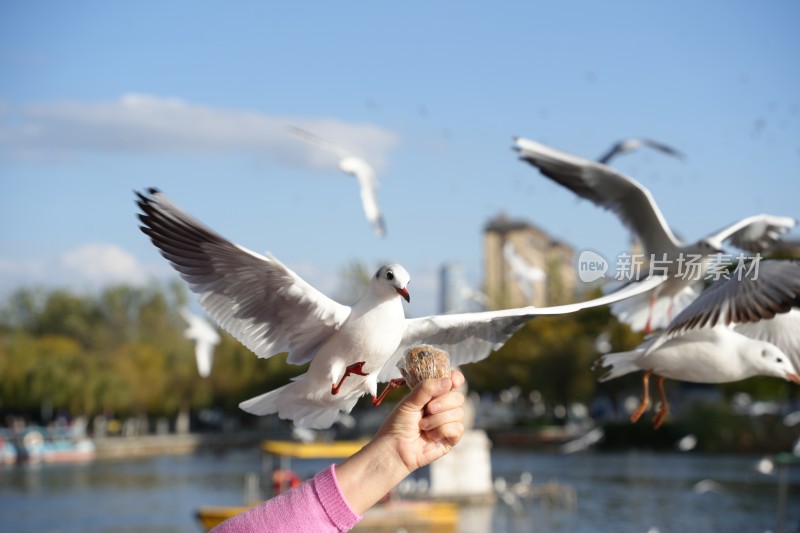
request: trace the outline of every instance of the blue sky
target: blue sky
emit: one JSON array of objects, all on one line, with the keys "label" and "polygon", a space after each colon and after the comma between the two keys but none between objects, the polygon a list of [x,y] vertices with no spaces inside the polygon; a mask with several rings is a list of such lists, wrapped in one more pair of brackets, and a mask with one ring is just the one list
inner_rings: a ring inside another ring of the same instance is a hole
[{"label": "blue sky", "polygon": [[[574,197],[517,160],[510,148],[512,135],[525,136],[593,159],[619,138],[642,135],[668,142],[688,155],[682,162],[644,151],[616,161],[615,166],[650,188],[672,228],[688,241],[746,216],[763,212],[800,218],[800,60],[800,6],[795,2],[516,2],[496,3],[170,2],[0,2],[0,179],[4,191],[0,213],[0,295],[22,285],[47,283],[85,289],[116,280],[139,283],[173,274],[137,227],[132,190],[154,185],[218,232],[257,252],[269,251],[320,289],[333,295],[341,269],[356,259],[372,267],[383,261],[400,261],[412,274],[410,315],[436,312],[436,273],[443,261],[461,262],[472,284],[481,284],[482,229],[488,220],[502,212],[536,224],[579,249],[591,248],[611,257],[627,247],[627,233],[614,216]],[[380,184],[378,196],[387,223],[388,237],[377,239],[362,215],[355,180],[338,172],[334,161],[284,134],[288,123],[302,126],[335,141],[376,165]]]}]

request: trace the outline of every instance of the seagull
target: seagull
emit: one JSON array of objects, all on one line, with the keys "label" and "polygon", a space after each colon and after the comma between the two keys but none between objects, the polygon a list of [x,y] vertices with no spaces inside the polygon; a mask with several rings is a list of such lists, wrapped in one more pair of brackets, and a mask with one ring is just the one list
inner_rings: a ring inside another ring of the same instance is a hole
[{"label": "seagull", "polygon": [[667,145],[660,142],[645,138],[629,138],[616,143],[604,154],[596,161],[603,164],[608,164],[614,157],[636,151],[643,147],[648,147],[668,155],[679,159],[683,159],[683,154],[679,151]]},{"label": "seagull", "polygon": [[204,378],[210,375],[213,360],[214,348],[221,340],[219,335],[212,325],[202,317],[191,312],[188,308],[184,306],[180,309],[180,313],[189,326],[184,332],[185,338],[195,341],[195,352],[198,372],[200,376]]},{"label": "seagull", "polygon": [[[703,281],[714,258],[720,259],[724,241],[751,253],[759,253],[769,249],[781,236],[795,226],[797,221],[792,218],[764,214],[747,217],[693,243],[684,243],[675,236],[660,211],[650,191],[636,181],[603,164],[561,151],[531,140],[518,137],[514,139],[514,147],[522,160],[536,167],[546,176],[579,196],[615,213],[626,227],[637,236],[644,249],[644,257],[650,260],[650,266],[644,265],[639,275],[634,272],[625,283],[638,283],[644,278],[657,277],[663,282],[651,292],[616,304],[611,308],[616,317],[636,330],[650,333],[654,329],[665,327],[673,317],[693,301],[703,289]],[[611,291],[625,284],[611,283]]]},{"label": "seagull", "polygon": [[567,442],[560,446],[559,451],[563,454],[571,454],[586,450],[603,439],[605,435],[604,430],[599,427],[595,427],[579,437]]},{"label": "seagull", "polygon": [[544,270],[529,264],[522,256],[518,254],[512,242],[508,241],[503,245],[503,254],[506,261],[518,283],[528,299],[533,299],[535,292],[535,283],[546,281],[547,276]]},{"label": "seagull", "polygon": [[358,182],[363,209],[366,217],[378,237],[384,237],[386,233],[385,223],[378,204],[376,195],[378,184],[374,170],[366,161],[361,158],[351,155],[343,149],[309,132],[291,125],[288,130],[293,136],[307,143],[332,153],[339,158],[338,166],[341,171],[356,178]]},{"label": "seagull", "polygon": [[723,486],[719,483],[713,480],[709,479],[704,479],[694,484],[693,491],[698,494],[715,493],[719,493],[724,491]]},{"label": "seagull", "polygon": [[683,452],[687,452],[693,450],[697,445],[698,441],[697,437],[693,434],[688,434],[683,437],[676,443],[676,447],[679,451]]},{"label": "seagull", "polygon": [[659,428],[670,410],[663,387],[665,378],[700,383],[719,383],[732,382],[760,375],[782,378],[800,385],[800,315],[796,312],[800,304],[800,261],[762,261],[757,275],[741,276],[743,269],[736,269],[728,279],[722,278],[715,282],[673,320],[665,331],[658,335],[651,335],[635,350],[602,355],[592,368],[609,367],[599,381],[605,381],[643,369],[643,394],[640,404],[630,418],[635,424],[649,406],[648,382],[651,376],[656,375],[661,404],[654,418],[654,427]]},{"label": "seagull", "polygon": [[[310,363],[306,372],[284,386],[241,403],[242,410],[259,415],[277,413],[279,417],[293,420],[296,425],[318,429],[330,428],[340,412],[349,413],[362,395],[369,393],[377,406],[383,397],[377,395],[378,382],[399,382],[400,374],[397,363],[408,348],[427,343],[448,352],[454,367],[481,360],[500,347],[529,320],[541,315],[558,315],[607,304],[629,295],[618,293],[579,303],[547,308],[528,307],[496,311],[432,316],[406,319],[402,301],[410,302],[408,288],[411,276],[401,265],[394,263],[381,266],[371,278],[365,293],[352,307],[339,304],[313,287],[269,253],[261,255],[226,239],[185,212],[157,189],[149,189],[144,193],[136,192],[142,230],[199,297],[199,303],[218,324],[262,359],[288,351],[287,363],[298,365]],[[646,283],[633,288],[632,294],[650,288]]]}]

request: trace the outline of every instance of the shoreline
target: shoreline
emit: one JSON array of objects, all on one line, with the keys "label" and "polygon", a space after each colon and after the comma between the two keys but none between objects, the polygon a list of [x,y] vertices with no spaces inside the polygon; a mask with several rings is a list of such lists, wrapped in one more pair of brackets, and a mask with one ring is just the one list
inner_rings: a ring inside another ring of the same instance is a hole
[{"label": "shoreline", "polygon": [[204,451],[218,452],[234,448],[257,447],[267,436],[264,431],[239,431],[231,433],[197,433],[154,435],[146,435],[130,437],[97,437],[92,439],[96,447],[95,459],[103,459],[139,457],[146,457],[167,454],[181,455]]}]

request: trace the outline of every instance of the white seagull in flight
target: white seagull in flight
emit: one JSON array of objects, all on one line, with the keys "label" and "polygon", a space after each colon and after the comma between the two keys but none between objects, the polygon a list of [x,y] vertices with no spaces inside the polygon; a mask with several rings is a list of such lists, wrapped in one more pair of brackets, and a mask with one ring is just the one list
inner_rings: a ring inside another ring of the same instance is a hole
[{"label": "white seagull in flight", "polygon": [[800,269],[800,263],[789,261],[761,261],[757,270],[736,269],[728,278],[721,278],[710,286],[672,321],[663,333],[652,336],[633,351],[607,354],[598,359],[593,368],[608,367],[608,371],[599,380],[604,381],[643,369],[643,394],[639,406],[630,419],[635,423],[649,406],[648,380],[656,375],[661,404],[654,418],[654,427],[659,427],[667,416],[669,407],[663,387],[664,379],[703,383],[721,383],[737,381],[759,375],[778,377],[800,384]]},{"label": "white seagull in flight", "polygon": [[616,143],[596,161],[603,164],[607,164],[618,155],[622,155],[636,151],[643,147],[648,147],[661,152],[667,155],[680,159],[684,157],[681,152],[663,143],[645,138],[628,138]]},{"label": "white seagull in flight", "polygon": [[747,217],[693,243],[683,243],[673,233],[659,209],[650,191],[633,179],[622,174],[604,164],[586,159],[524,138],[514,138],[514,147],[522,160],[538,168],[542,174],[570,190],[575,194],[615,213],[643,246],[645,264],[653,260],[650,271],[643,267],[639,279],[632,279],[633,284],[645,278],[659,278],[663,282],[651,292],[612,306],[612,313],[635,330],[642,330],[646,333],[666,326],[671,319],[699,295],[710,263],[722,253],[723,243],[728,242],[741,249],[754,253],[767,250],[785,233],[797,224],[793,218],[763,214]]},{"label": "white seagull in flight", "polygon": [[219,335],[212,325],[202,317],[191,312],[188,308],[184,306],[180,309],[180,313],[189,326],[184,332],[184,337],[195,342],[195,351],[197,367],[199,375],[204,378],[209,376],[211,371],[215,347],[221,340]]},{"label": "white seagull in flight", "polygon": [[[311,363],[308,370],[289,384],[242,403],[241,409],[259,415],[277,413],[281,418],[292,419],[296,425],[320,429],[330,427],[340,412],[349,412],[361,396],[369,392],[376,406],[382,398],[377,392],[379,381],[397,385],[400,374],[397,363],[408,348],[422,344],[432,345],[449,352],[454,367],[481,360],[500,347],[527,321],[537,316],[563,314],[616,301],[629,295],[623,292],[580,303],[548,308],[529,307],[497,311],[434,316],[406,319],[401,300],[410,300],[407,286],[410,280],[408,272],[398,264],[383,265],[371,279],[365,294],[351,307],[337,303],[314,288],[270,254],[260,255],[226,239],[189,215],[154,188],[137,194],[141,229],[199,297],[199,302],[217,323],[260,357],[265,358],[287,351],[289,364]],[[650,288],[645,282],[630,291],[634,293]]]},{"label": "white seagull in flight", "polygon": [[512,273],[528,299],[533,298],[535,293],[535,283],[546,281],[547,275],[545,271],[537,267],[530,265],[527,260],[517,253],[516,249],[511,241],[506,241],[503,247],[503,255]]},{"label": "white seagull in flight", "polygon": [[385,223],[377,201],[377,192],[378,184],[374,170],[366,161],[361,158],[351,155],[343,149],[309,132],[291,125],[288,130],[293,136],[305,142],[334,154],[339,158],[338,166],[340,170],[347,174],[354,176],[358,181],[364,214],[378,237],[383,237],[386,233]]}]

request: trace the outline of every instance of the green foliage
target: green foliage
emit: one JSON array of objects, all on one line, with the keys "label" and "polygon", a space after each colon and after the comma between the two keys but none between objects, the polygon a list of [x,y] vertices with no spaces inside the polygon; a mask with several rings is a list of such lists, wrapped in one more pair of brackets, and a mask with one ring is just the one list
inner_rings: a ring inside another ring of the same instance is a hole
[{"label": "green foliage", "polygon": [[589,369],[599,354],[595,346],[596,338],[604,333],[608,335],[613,351],[629,350],[641,342],[642,337],[617,321],[607,308],[594,308],[568,315],[540,317],[529,322],[499,350],[483,361],[461,368],[472,388],[479,391],[497,391],[513,386],[519,386],[524,395],[534,390],[539,391],[545,400],[564,404],[577,401],[589,401],[596,393],[598,376]]},{"label": "green foliage", "polygon": [[183,338],[184,323],[177,310],[188,300],[183,285],[175,283],[165,288],[119,286],[109,287],[97,294],[81,295],[62,290],[20,290],[10,296],[0,310],[0,411],[37,416],[43,405],[52,405],[53,410],[86,415],[105,413],[121,416],[140,414],[173,416],[179,409],[218,406],[233,409],[244,399],[284,384],[304,369],[287,365],[284,356],[261,360],[230,336],[222,333],[222,341],[216,348],[212,375],[205,380],[197,375],[193,342]]},{"label": "green foliage", "polygon": [[[10,296],[0,308],[0,408],[2,412],[38,416],[44,405],[51,406],[54,412],[67,411],[75,415],[112,414],[116,416],[138,415],[171,416],[185,408],[217,407],[237,413],[239,402],[286,384],[307,369],[287,364],[285,354],[261,360],[235,339],[221,331],[222,340],[216,348],[211,377],[203,379],[197,375],[193,343],[182,336],[186,325],[177,310],[189,300],[183,284],[177,281],[165,287],[114,286],[92,295],[80,295],[62,290],[20,290]],[[613,352],[633,349],[643,338],[618,322],[604,306],[568,315],[538,318],[529,322],[498,351],[485,360],[462,368],[473,391],[498,391],[517,385],[525,396],[536,389],[549,404],[588,401],[600,393],[609,394],[614,401],[640,389],[641,377],[638,373],[598,385],[598,374],[589,369],[599,354],[595,345],[598,335],[607,335]],[[760,378],[721,387],[727,396],[744,391],[756,398],[778,399],[797,392],[797,388],[776,379]],[[746,434],[733,414],[701,413],[696,424],[689,420],[692,432],[700,434],[709,417],[734,417],[709,426],[729,428],[735,435],[709,435],[709,439],[736,441]],[[351,300],[361,294],[371,274],[363,265],[353,263],[343,274]]]},{"label": "green foliage", "polygon": [[358,261],[353,261],[341,269],[339,276],[342,281],[342,285],[338,288],[335,294],[335,300],[346,305],[351,305],[357,301],[365,292],[369,284],[371,277],[374,273],[374,270],[371,271],[366,265]]}]

